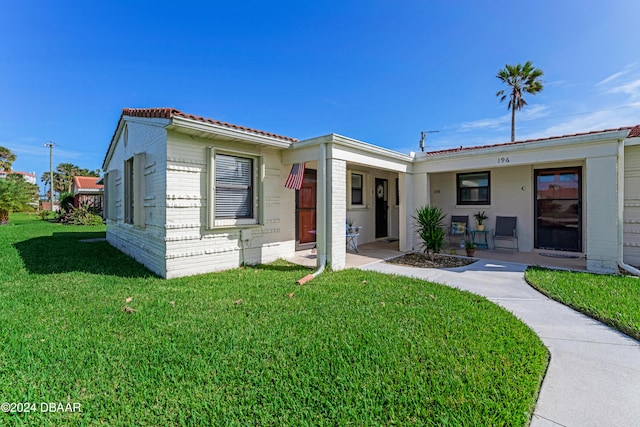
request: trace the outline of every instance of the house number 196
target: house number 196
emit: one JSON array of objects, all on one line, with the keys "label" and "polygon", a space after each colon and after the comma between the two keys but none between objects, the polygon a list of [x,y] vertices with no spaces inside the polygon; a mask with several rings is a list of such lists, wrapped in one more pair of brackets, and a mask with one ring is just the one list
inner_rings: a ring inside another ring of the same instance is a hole
[{"label": "house number 196", "polygon": [[509,157],[501,157],[499,158],[498,159],[498,164],[500,164],[509,163],[510,161]]}]

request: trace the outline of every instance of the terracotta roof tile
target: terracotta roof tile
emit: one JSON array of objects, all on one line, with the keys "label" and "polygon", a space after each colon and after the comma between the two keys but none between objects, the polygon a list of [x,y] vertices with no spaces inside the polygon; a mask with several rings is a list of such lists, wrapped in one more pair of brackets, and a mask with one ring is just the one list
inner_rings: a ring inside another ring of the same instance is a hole
[{"label": "terracotta roof tile", "polygon": [[631,131],[627,137],[631,137],[640,136],[640,125],[636,125],[635,127],[631,126],[609,129],[601,130],[579,133],[535,139],[511,142],[485,145],[479,146],[454,148],[435,151],[431,151],[426,153],[427,156],[436,156],[446,154],[483,149],[488,148],[508,146],[552,140],[570,137],[582,136],[607,132],[629,130]]},{"label": "terracotta roof tile", "polygon": [[297,139],[246,127],[224,122],[217,120],[195,115],[187,114],[179,110],[171,108],[124,108],[122,111],[122,115],[137,117],[160,118],[170,119],[174,117],[180,117],[217,125],[233,129],[270,137],[291,142],[296,142]]},{"label": "terracotta roof tile", "polygon": [[97,177],[74,176],[74,185],[77,190],[96,190],[103,189],[104,186],[96,182],[101,178]]}]

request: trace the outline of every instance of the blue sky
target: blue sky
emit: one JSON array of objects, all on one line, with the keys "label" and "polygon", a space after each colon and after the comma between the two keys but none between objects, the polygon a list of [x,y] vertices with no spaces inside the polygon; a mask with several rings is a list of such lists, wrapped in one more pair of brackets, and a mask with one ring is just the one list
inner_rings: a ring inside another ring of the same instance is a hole
[{"label": "blue sky", "polygon": [[508,2],[504,1],[332,1],[314,2],[284,1],[204,2],[72,1],[60,2],[24,0],[5,4],[0,15],[0,143],[19,155],[13,170],[35,171],[38,177],[49,168],[49,152],[42,144],[54,141],[54,165],[68,161],[89,169],[99,168],[123,107],[172,107],[190,113],[302,139],[330,133],[337,133],[406,153],[417,150],[421,130],[440,130],[427,138],[428,150],[502,142],[509,140],[510,113],[494,94],[502,87],[495,75],[500,67],[530,60],[544,71],[544,91],[527,99],[530,105],[518,114],[517,139],[525,139],[640,124],[640,24],[640,4],[637,0]]}]

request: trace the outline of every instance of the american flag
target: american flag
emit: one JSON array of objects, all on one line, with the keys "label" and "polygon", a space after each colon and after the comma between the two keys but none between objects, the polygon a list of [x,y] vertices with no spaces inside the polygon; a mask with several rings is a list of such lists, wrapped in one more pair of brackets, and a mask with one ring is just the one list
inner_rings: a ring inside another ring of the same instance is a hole
[{"label": "american flag", "polygon": [[285,184],[285,187],[290,189],[299,190],[302,186],[305,168],[305,163],[299,164],[293,164],[291,171],[287,180]]}]

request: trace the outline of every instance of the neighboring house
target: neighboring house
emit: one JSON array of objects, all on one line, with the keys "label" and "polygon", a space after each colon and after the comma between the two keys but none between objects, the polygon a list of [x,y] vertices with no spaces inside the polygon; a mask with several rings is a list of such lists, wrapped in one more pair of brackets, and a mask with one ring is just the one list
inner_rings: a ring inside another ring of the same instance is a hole
[{"label": "neighboring house", "polygon": [[[108,241],[161,276],[170,278],[220,270],[292,256],[296,249],[316,245],[319,265],[327,261],[334,270],[344,268],[346,259],[345,224],[349,220],[360,226],[360,244],[382,239],[398,239],[402,252],[420,248],[412,225],[415,208],[430,203],[442,207],[448,215],[471,215],[479,210],[488,212],[490,229],[498,216],[518,216],[519,250],[586,256],[588,269],[597,272],[616,272],[618,262],[640,265],[640,126],[534,140],[406,155],[335,134],[300,141],[287,137],[183,113],[174,109],[123,109],[103,164]],[[302,189],[295,191],[283,187],[293,164],[306,164]]]},{"label": "neighboring house", "polygon": [[98,177],[94,177],[74,176],[73,181],[73,186],[72,190],[74,198],[73,205],[77,208],[83,206],[87,206],[95,209],[99,212],[102,212],[103,208],[103,201],[104,185],[97,182],[101,179]]},{"label": "neighboring house", "polygon": [[60,207],[58,201],[53,202],[53,210],[51,207],[51,203],[48,201],[41,200],[40,203],[40,209],[49,211],[58,212],[60,211]]},{"label": "neighboring house", "polygon": [[18,175],[22,176],[25,181],[32,184],[36,184],[37,182],[36,176],[35,173],[26,172],[12,171],[9,172],[5,171],[0,171],[0,179],[4,179],[5,178],[9,175]]}]

